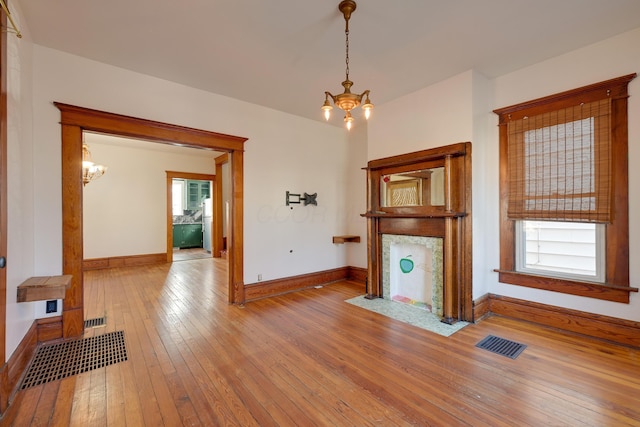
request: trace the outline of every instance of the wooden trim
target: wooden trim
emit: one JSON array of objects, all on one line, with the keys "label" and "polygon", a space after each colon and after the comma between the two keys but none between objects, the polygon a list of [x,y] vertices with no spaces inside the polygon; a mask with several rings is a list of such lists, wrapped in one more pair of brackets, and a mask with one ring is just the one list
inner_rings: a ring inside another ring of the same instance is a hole
[{"label": "wooden trim", "polygon": [[624,303],[629,303],[630,297],[630,292],[638,292],[637,288],[578,281],[535,275],[513,271],[496,270],[499,274],[499,281],[502,283],[512,284],[550,291],[582,296],[617,302]]},{"label": "wooden trim", "polygon": [[123,267],[127,267],[166,263],[166,253],[157,253],[155,254],[146,254],[97,258],[87,259],[83,260],[83,271],[114,268]]},{"label": "wooden trim", "polygon": [[[83,255],[83,204],[82,161],[82,128],[62,124],[62,195],[62,217],[63,221],[62,234],[62,266],[63,274],[68,274],[73,276],[71,285],[67,290],[63,305],[63,321],[66,325],[63,329],[66,338],[80,336],[83,332],[83,273],[82,265]],[[73,324],[67,322],[78,322]]]},{"label": "wooden trim", "polygon": [[[7,43],[7,31],[0,31],[0,256],[7,257],[7,229],[8,225],[7,220],[8,214],[7,189],[8,185],[7,160]],[[7,312],[6,308],[7,300],[6,296],[7,290],[6,284],[7,273],[6,268],[0,269],[0,364],[7,360],[6,353],[6,320]],[[0,392],[0,414],[3,414],[8,404],[8,395],[4,386],[6,377],[5,366],[0,373],[2,382]],[[7,29],[7,17],[5,13],[0,13],[0,25],[2,29]]]},{"label": "wooden trim", "polygon": [[[629,258],[628,175],[628,113],[627,108],[628,84],[637,74],[631,74],[624,76],[512,106],[494,110],[499,117],[499,140],[500,170],[499,175],[500,209],[500,282],[588,297],[625,303],[629,303],[629,292],[635,291],[629,285]],[[612,98],[611,111],[611,129],[613,200],[613,222],[606,225],[606,283],[611,286],[594,286],[580,282],[543,276],[536,276],[515,271],[515,222],[507,217],[509,186],[507,121],[514,119],[518,119],[525,115],[535,115],[550,110],[563,108],[572,103],[586,102],[598,98],[608,98]]]},{"label": "wooden trim", "polygon": [[212,181],[212,187],[214,186],[216,179],[216,175],[208,174],[187,172],[173,171],[166,171],[167,177],[171,179],[176,178],[180,178],[190,180]]},{"label": "wooden trim", "polygon": [[348,266],[347,269],[347,275],[346,279],[352,281],[363,284],[366,284],[367,280],[367,276],[368,272],[366,268],[362,268],[358,267]]},{"label": "wooden trim", "polygon": [[63,321],[62,316],[53,316],[55,317],[44,318],[36,320],[37,324],[37,340],[39,343],[44,342],[61,339],[63,338]]},{"label": "wooden trim", "polygon": [[195,148],[213,149],[223,151],[243,151],[245,142],[247,138],[229,135],[144,119],[75,106],[54,101],[55,106],[63,112],[61,124],[99,132],[135,138],[142,138],[148,141],[171,145],[180,145]]},{"label": "wooden trim", "polygon": [[83,307],[83,237],[82,233],[83,221],[81,162],[82,133],[86,130],[121,136],[143,139],[152,142],[231,152],[234,159],[240,159],[231,164],[231,179],[234,185],[234,193],[231,222],[235,232],[232,237],[234,256],[228,271],[230,284],[229,301],[235,303],[243,301],[243,289],[237,285],[242,283],[243,271],[243,206],[242,202],[243,184],[242,154],[244,147],[245,138],[141,119],[54,102],[61,113],[62,137],[62,217],[62,242],[63,274],[70,274],[74,276],[71,286],[67,291],[63,311],[63,329],[65,337],[80,336],[84,330]]},{"label": "wooden trim", "polygon": [[244,170],[243,151],[234,151],[231,155],[231,167],[234,172],[231,182],[231,206],[229,234],[227,237],[227,251],[228,255],[230,276],[228,291],[231,303],[240,304],[245,303],[245,289],[243,273],[243,231],[242,222],[244,202],[243,191],[244,186],[243,182]]},{"label": "wooden trim", "polygon": [[489,294],[486,294],[473,301],[473,317],[475,323],[490,315],[489,302]]},{"label": "wooden trim", "polygon": [[494,314],[532,322],[621,344],[640,349],[640,322],[632,321],[559,307],[502,296],[490,294],[489,299],[490,312]]},{"label": "wooden trim", "polygon": [[500,124],[506,123],[507,119],[515,120],[520,119],[526,115],[532,116],[537,114],[541,111],[547,111],[550,109],[560,109],[565,107],[567,103],[575,105],[576,98],[581,102],[588,102],[609,97],[615,99],[628,96],[627,91],[627,86],[629,82],[635,78],[637,74],[634,73],[574,89],[522,103],[498,109],[492,111],[500,117]]},{"label": "wooden trim", "polygon": [[350,279],[350,277],[356,277],[360,278],[366,276],[366,270],[353,267],[343,267],[334,269],[267,281],[245,285],[245,301],[251,301],[282,294],[300,290],[341,280]]},{"label": "wooden trim", "polygon": [[423,162],[445,158],[445,156],[459,156],[467,154],[467,150],[471,146],[464,142],[445,146],[409,153],[372,160],[368,164],[367,169],[372,170],[384,168],[395,167]]},{"label": "wooden trim", "polygon": [[37,347],[38,339],[37,321],[34,321],[32,325],[27,332],[7,362],[2,367],[0,371],[0,377],[2,382],[1,387],[1,412],[4,413],[17,390],[21,379],[35,353]]},{"label": "wooden trim", "polygon": [[224,235],[224,210],[223,187],[224,180],[223,165],[229,163],[229,155],[225,154],[215,158],[216,168],[216,176],[221,178],[216,180],[214,191],[214,219],[212,245],[212,249],[213,257],[222,257],[222,251],[225,250]]}]

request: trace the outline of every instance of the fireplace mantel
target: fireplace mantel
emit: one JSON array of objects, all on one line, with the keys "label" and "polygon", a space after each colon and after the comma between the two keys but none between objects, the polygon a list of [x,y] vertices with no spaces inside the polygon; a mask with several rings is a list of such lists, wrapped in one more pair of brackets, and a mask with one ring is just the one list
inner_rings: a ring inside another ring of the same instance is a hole
[{"label": "fireplace mantel", "polygon": [[367,219],[368,229],[368,265],[367,298],[383,298],[382,279],[382,234],[393,234],[443,238],[444,288],[442,322],[453,323],[458,320],[473,321],[472,291],[471,174],[471,142],[464,142],[451,145],[369,161],[366,171],[368,199],[367,212],[361,215]]}]

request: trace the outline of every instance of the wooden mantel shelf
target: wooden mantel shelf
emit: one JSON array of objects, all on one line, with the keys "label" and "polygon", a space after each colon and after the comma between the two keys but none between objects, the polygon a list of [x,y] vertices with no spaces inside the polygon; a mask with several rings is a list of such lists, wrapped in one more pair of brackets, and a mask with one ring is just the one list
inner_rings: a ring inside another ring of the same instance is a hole
[{"label": "wooden mantel shelf", "polygon": [[46,300],[59,299],[64,299],[66,291],[70,286],[72,279],[72,275],[62,275],[58,276],[47,276],[31,277],[18,286],[17,291],[17,302],[25,302]]},{"label": "wooden mantel shelf", "polygon": [[333,236],[333,243],[336,244],[340,244],[348,242],[360,243],[360,236],[354,235],[342,235],[340,236]]}]

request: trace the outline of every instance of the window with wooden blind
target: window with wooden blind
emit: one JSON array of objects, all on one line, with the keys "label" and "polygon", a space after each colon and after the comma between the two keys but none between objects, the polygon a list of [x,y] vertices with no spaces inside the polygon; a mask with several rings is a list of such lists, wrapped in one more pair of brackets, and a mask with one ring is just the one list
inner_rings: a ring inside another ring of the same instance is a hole
[{"label": "window with wooden blind", "polygon": [[629,293],[638,290],[629,286],[628,231],[628,186],[627,85],[636,76],[634,74],[493,111],[499,116],[500,136],[500,190],[501,202],[500,267],[500,282],[621,302],[629,302]]}]

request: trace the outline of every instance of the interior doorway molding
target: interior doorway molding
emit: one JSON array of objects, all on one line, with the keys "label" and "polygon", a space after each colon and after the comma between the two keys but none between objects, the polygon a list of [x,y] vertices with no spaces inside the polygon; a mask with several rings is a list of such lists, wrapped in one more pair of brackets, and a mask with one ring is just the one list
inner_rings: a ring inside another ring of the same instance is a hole
[{"label": "interior doorway molding", "polygon": [[64,338],[81,336],[84,330],[83,268],[83,225],[82,136],[84,130],[119,136],[142,139],[152,142],[219,151],[228,153],[231,179],[230,222],[228,241],[228,294],[230,303],[239,304],[244,303],[243,262],[243,163],[244,143],[248,138],[228,135],[159,122],[54,102],[61,113],[62,187],[62,251],[63,274],[69,274],[73,276],[70,288],[67,290],[63,306],[63,334]]}]

